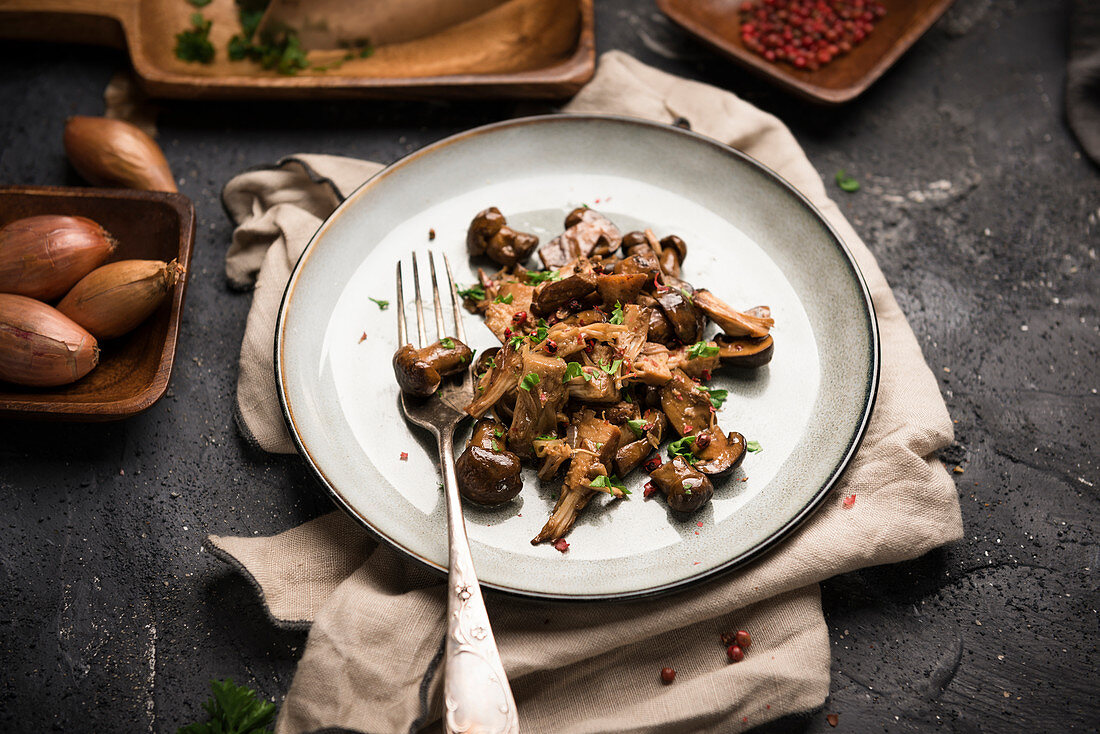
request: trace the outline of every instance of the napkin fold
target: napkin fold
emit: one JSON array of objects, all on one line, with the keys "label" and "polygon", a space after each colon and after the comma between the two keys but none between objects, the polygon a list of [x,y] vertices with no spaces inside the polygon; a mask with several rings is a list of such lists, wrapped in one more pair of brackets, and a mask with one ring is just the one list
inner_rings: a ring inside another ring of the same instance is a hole
[{"label": "napkin fold", "polygon": [[[827,195],[821,179],[782,122],[728,92],[655,70],[618,51],[602,55],[596,76],[564,110],[634,116],[667,123],[684,117],[695,130],[746,152],[778,172],[806,195],[833,224],[856,258],[871,291],[880,328],[882,364],[878,397],[863,444],[833,493],[815,515],[771,553],[742,570],[667,598],[611,605],[536,603],[489,594],[486,603],[519,709],[522,729],[529,732],[730,732],[821,706],[829,691],[829,645],[817,584],[824,579],[862,567],[911,559],[963,535],[956,487],[935,453],[952,441],[952,426],[937,385],[875,259]],[[242,570],[257,587],[275,624],[311,628],[308,643],[276,725],[280,734],[342,728],[358,732],[413,732],[439,719],[442,682],[439,666],[445,611],[441,580],[370,537],[343,513],[335,512],[270,538],[209,536],[206,547]],[[242,345],[237,414],[242,430],[267,451],[293,451],[277,403],[272,366],[274,322],[283,287],[296,259],[328,211],[380,166],[338,157],[299,155],[271,169],[241,173],[225,187],[225,205],[238,226],[226,261],[229,280],[242,286],[255,279],[256,292]],[[755,641],[742,663],[728,665],[718,635],[736,629],[749,629]],[[677,669],[676,683],[663,686],[658,673],[665,665]]]}]

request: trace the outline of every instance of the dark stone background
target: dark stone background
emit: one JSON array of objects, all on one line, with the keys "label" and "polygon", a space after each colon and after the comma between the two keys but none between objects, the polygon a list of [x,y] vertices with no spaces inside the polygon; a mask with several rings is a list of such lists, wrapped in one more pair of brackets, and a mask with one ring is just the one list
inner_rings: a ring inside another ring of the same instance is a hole
[{"label": "dark stone background", "polygon": [[[845,575],[822,585],[834,648],[832,692],[824,711],[766,729],[831,732],[824,713],[837,712],[846,731],[1092,731],[1100,724],[1097,592],[1098,451],[1098,248],[1100,178],[1065,126],[1062,104],[1068,9],[1062,2],[961,0],[867,95],[840,109],[822,110],[791,100],[694,43],[646,2],[598,2],[599,48],[623,48],[648,63],[733,90],[787,121],[826,180],[843,167],[864,184],[858,195],[833,192],[878,258],[936,373],[956,424],[957,442],[943,457],[966,472],[956,476],[966,529],[965,540],[917,561]],[[140,417],[106,426],[0,423],[0,504],[4,515],[0,557],[0,731],[169,731],[200,716],[209,678],[231,676],[278,700],[286,693],[306,635],[274,630],[243,580],[199,548],[206,533],[268,534],[287,529],[332,507],[298,459],[263,456],[242,442],[231,419],[236,360],[250,298],[226,287],[222,259],[232,231],[217,197],[231,174],[303,150],[388,161],[458,130],[541,109],[536,103],[363,103],[163,103],[159,138],[183,191],[196,203],[199,225],[181,341],[169,396]],[[0,182],[31,184],[79,184],[63,155],[60,138],[66,115],[102,113],[102,89],[126,57],[106,49],[2,42],[0,46]]]}]

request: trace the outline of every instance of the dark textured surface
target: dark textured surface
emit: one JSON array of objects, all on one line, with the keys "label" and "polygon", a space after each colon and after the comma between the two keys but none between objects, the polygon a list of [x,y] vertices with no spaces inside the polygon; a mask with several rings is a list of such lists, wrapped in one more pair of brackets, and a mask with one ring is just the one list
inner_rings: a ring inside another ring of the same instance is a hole
[{"label": "dark textured surface", "polygon": [[[768,727],[769,731],[831,731],[824,713],[837,712],[842,731],[1094,731],[1099,724],[1097,525],[1100,280],[1097,276],[1100,176],[1065,128],[1062,109],[1067,9],[1061,2],[962,0],[864,97],[841,109],[823,111],[791,101],[708,52],[661,18],[649,2],[598,2],[599,48],[622,48],[657,66],[734,90],[787,121],[826,180],[843,167],[864,184],[858,195],[834,194],[876,254],[941,383],[958,435],[944,461],[965,471],[956,475],[966,528],[964,541],[914,562],[847,575],[824,584],[824,602],[834,645],[832,694],[824,711]],[[299,151],[339,153],[386,161],[463,128],[539,109],[530,103],[169,104],[162,104],[160,140],[181,186],[197,205],[199,228],[177,365],[168,397],[141,417],[113,425],[0,424],[0,504],[4,509],[0,561],[0,731],[169,731],[198,717],[210,677],[233,676],[278,701],[287,689],[306,636],[272,629],[247,584],[199,548],[205,533],[273,534],[331,507],[297,458],[266,457],[246,447],[231,421],[236,359],[249,299],[225,285],[222,260],[231,232],[217,193],[232,173]],[[101,90],[125,57],[108,49],[0,44],[0,182],[76,185],[62,153],[61,132],[66,115],[102,113]]]}]

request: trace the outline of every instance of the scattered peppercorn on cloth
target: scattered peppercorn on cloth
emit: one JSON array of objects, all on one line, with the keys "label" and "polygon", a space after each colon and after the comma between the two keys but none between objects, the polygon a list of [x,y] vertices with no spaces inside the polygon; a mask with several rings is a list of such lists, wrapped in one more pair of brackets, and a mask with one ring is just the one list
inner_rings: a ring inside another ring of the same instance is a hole
[{"label": "scattered peppercorn on cloth", "polygon": [[[670,123],[684,117],[695,130],[740,149],[774,169],[804,193],[834,225],[856,257],[870,288],[880,326],[882,363],[878,397],[864,442],[836,489],[815,515],[776,549],[745,569],[670,597],[615,605],[546,605],[489,594],[487,606],[518,706],[524,732],[731,732],[822,706],[829,691],[830,651],[817,585],[823,579],[864,567],[914,558],[963,535],[959,504],[953,481],[934,453],[952,441],[952,425],[931,370],[874,257],[828,197],[823,182],[783,123],[730,93],[650,68],[619,51],[603,55],[596,75],[564,111],[614,113]],[[277,721],[279,734],[347,729],[356,732],[411,732],[438,725],[441,706],[440,656],[445,626],[443,581],[369,536],[343,513],[335,512],[270,538],[210,536],[206,547],[241,570],[255,585],[276,625],[311,629],[305,650]],[[243,173],[227,184],[223,200],[238,226],[226,262],[230,279],[243,285],[255,277],[256,290],[242,348],[238,399],[241,428],[269,451],[292,451],[275,396],[271,349],[276,312],[285,281],[307,241],[331,209],[380,166],[328,156],[296,156],[271,169]],[[730,665],[719,642],[721,632],[749,629],[754,639],[742,663]],[[658,671],[667,665],[678,672],[673,685],[662,685]]]}]

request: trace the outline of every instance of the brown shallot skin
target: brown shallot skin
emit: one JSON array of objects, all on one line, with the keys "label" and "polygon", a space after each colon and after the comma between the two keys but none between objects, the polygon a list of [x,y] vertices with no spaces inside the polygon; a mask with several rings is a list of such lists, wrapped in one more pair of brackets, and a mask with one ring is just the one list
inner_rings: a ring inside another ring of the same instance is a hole
[{"label": "brown shallot skin", "polygon": [[95,338],[80,326],[50,306],[34,299],[12,294],[0,294],[0,379],[23,385],[39,387],[52,387],[71,383],[83,377],[99,363],[99,349]]},{"label": "brown shallot skin", "polygon": [[50,302],[66,294],[80,279],[107,260],[117,247],[117,241],[95,221],[84,217],[52,215],[41,215],[16,220],[0,228],[0,293],[12,293]]},{"label": "brown shallot skin", "polygon": [[180,269],[177,263],[151,260],[123,260],[101,266],[81,279],[58,304],[58,310],[75,321],[101,340],[119,337],[134,329],[153,313],[165,299],[179,277]]}]

